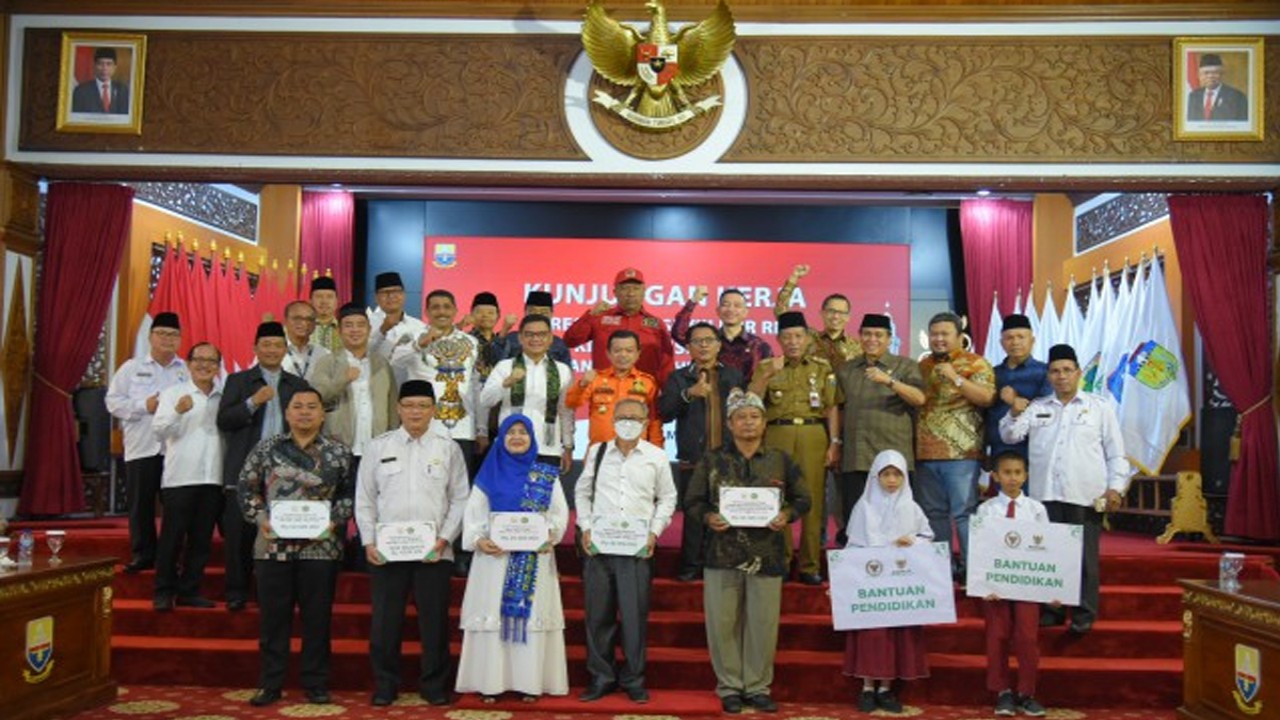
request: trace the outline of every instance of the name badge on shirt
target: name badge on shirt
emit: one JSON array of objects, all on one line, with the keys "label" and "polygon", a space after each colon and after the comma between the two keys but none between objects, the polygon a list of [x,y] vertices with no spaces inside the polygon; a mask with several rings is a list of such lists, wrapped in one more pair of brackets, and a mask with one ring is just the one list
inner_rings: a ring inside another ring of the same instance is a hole
[{"label": "name badge on shirt", "polygon": [[620,325],[622,320],[621,316],[612,315],[608,315],[601,318],[601,323],[605,325]]}]

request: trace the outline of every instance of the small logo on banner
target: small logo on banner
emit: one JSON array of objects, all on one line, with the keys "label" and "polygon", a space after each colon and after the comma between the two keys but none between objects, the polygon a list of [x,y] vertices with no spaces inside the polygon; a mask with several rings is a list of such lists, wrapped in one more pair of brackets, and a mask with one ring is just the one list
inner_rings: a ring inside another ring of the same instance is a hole
[{"label": "small logo on banner", "polygon": [[54,620],[52,616],[46,616],[28,622],[26,626],[26,650],[25,655],[30,670],[24,669],[23,674],[25,681],[30,684],[36,684],[44,681],[49,677],[54,666],[53,653],[53,642]]},{"label": "small logo on banner", "polygon": [[1018,548],[1021,544],[1022,539],[1019,533],[1015,531],[1008,531],[1004,537],[1004,541],[1007,547],[1012,548]]},{"label": "small logo on banner", "polygon": [[1258,715],[1263,707],[1261,702],[1254,702],[1260,689],[1261,679],[1261,660],[1260,653],[1257,648],[1240,644],[1235,644],[1235,684],[1236,688],[1233,692],[1233,696],[1240,710],[1249,715]]},{"label": "small logo on banner", "polygon": [[432,255],[432,263],[434,267],[441,269],[448,269],[454,267],[457,263],[457,251],[456,244],[452,243],[437,243],[434,248]]},{"label": "small logo on banner", "polygon": [[883,566],[881,562],[877,560],[871,560],[866,564],[865,569],[868,576],[877,577],[883,572]]}]

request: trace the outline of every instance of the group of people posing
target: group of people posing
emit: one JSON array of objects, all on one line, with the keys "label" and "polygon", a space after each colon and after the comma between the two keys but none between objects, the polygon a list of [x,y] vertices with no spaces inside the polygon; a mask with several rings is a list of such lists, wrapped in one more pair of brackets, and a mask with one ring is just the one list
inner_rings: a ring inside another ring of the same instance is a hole
[{"label": "group of people posing", "polygon": [[[376,310],[339,302],[332,278],[316,277],[309,296],[256,329],[255,366],[220,379],[221,352],[209,343],[195,343],[182,360],[180,318],[163,312],[152,323],[149,354],[125,362],[112,379],[106,405],[123,426],[132,554],[126,573],[156,567],[154,609],[216,606],[199,593],[215,524],[224,539],[227,611],[244,610],[256,575],[262,669],[254,706],[281,699],[295,604],[302,622],[301,683],[309,702],[328,703],[330,620],[342,560],[371,574],[373,705],[388,705],[397,698],[402,627],[408,595],[415,600],[422,649],[418,693],[431,704],[448,704],[450,576],[467,575],[460,622],[465,637],[452,690],[491,699],[510,691],[527,699],[569,692],[555,547],[570,530],[582,556],[589,702],[621,690],[635,703],[646,703],[645,656],[654,548],[678,508],[684,512],[678,580],[702,582],[708,644],[723,709],[777,710],[770,693],[784,580],[821,586],[828,525],[827,484],[834,486],[837,545],[886,545],[956,537],[955,572],[962,572],[983,458],[992,458],[1001,493],[979,511],[1085,525],[1084,588],[1069,629],[1089,632],[1098,603],[1098,538],[1103,511],[1118,504],[1129,474],[1113,408],[1079,389],[1080,367],[1069,346],[1053,347],[1048,366],[1031,358],[1031,326],[1023,316],[1006,317],[1001,342],[1009,357],[997,367],[961,347],[961,319],[943,312],[929,321],[930,355],[919,361],[889,353],[892,329],[887,315],[865,314],[854,338],[845,333],[852,307],[842,294],[823,299],[821,328],[811,328],[789,300],[809,268],[799,265],[776,296],[778,358],[764,339],[745,330],[746,297],[732,289],[718,297],[718,325],[692,318],[707,292],[702,287],[669,325],[645,309],[643,272],[629,267],[615,277],[616,304],[599,303],[556,337],[549,292],[529,292],[522,315],[502,315],[493,293],[478,293],[461,323],[454,294],[439,288],[426,295],[423,322],[405,312],[403,282],[394,271],[375,277]],[[1000,714],[1044,714],[1034,699],[1036,626],[1066,621],[1064,610],[990,598],[988,605],[988,683]],[[919,628],[850,633],[845,673],[863,679],[859,708],[901,711],[891,682],[928,673]],[[751,527],[731,524],[719,506],[725,490],[767,487],[779,497],[776,514]],[[512,513],[537,514],[548,533],[540,547],[508,551],[494,519]],[[298,501],[324,502],[329,518],[310,538],[272,525],[273,512]],[[434,537],[418,560],[387,559],[384,533],[407,524],[431,528]],[[585,407],[590,443],[573,490],[574,525],[563,486],[574,458],[575,413]],[[604,540],[622,518],[640,523],[648,538],[623,554]],[[568,349],[592,342],[593,369],[575,376]],[[663,449],[662,423],[675,421],[676,472]],[[1021,667],[1015,696],[1006,663],[1011,640]],[[687,347],[691,362],[677,369],[673,342]],[[165,510],[158,539],[154,522],[157,491]],[[789,526],[800,522],[798,549]]]}]

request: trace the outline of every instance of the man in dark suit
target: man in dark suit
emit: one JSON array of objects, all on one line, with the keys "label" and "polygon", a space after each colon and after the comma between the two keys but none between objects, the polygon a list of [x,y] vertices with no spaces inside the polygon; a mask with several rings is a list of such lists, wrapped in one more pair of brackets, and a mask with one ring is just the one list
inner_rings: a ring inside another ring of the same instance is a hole
[{"label": "man in dark suit", "polygon": [[239,611],[245,608],[253,559],[252,555],[256,527],[244,521],[236,495],[242,468],[251,450],[263,439],[289,431],[283,411],[296,391],[307,387],[305,380],[282,370],[282,364],[287,352],[286,335],[280,322],[263,322],[257,329],[254,349],[258,364],[250,369],[229,375],[225,383],[217,417],[217,427],[225,438],[226,450],[223,466],[224,508],[221,522],[226,570],[226,598],[228,611]]},{"label": "man in dark suit", "polygon": [[1245,93],[1222,82],[1223,70],[1223,62],[1218,54],[1205,54],[1200,56],[1199,65],[1199,87],[1188,95],[1187,116],[1188,121],[1247,121],[1249,117],[1248,108],[1248,99]]},{"label": "man in dark suit", "polygon": [[130,110],[129,88],[127,84],[113,79],[117,64],[117,55],[114,47],[98,47],[94,54],[94,78],[79,84],[73,91],[72,102],[72,112],[83,113],[128,114]]}]

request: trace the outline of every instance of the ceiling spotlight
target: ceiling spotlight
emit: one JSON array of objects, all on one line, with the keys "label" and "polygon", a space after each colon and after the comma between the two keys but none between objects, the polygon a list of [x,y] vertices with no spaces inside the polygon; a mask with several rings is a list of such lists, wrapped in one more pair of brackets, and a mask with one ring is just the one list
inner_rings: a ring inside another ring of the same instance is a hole
[{"label": "ceiling spotlight", "polygon": [[979,189],[976,194],[980,197],[988,197],[991,193],[990,189]]}]

